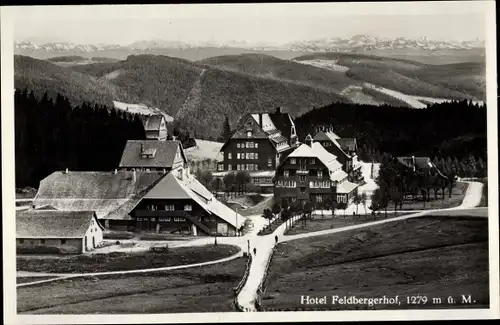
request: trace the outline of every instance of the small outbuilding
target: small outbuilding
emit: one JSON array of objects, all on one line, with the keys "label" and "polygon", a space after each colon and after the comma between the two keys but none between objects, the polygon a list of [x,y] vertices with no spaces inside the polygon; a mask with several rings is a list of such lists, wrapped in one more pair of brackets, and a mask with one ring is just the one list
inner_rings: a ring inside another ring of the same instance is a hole
[{"label": "small outbuilding", "polygon": [[103,228],[100,224],[94,211],[70,211],[48,210],[29,210],[16,213],[16,244],[18,252],[61,253],[83,253],[94,249],[102,245],[103,237]]}]

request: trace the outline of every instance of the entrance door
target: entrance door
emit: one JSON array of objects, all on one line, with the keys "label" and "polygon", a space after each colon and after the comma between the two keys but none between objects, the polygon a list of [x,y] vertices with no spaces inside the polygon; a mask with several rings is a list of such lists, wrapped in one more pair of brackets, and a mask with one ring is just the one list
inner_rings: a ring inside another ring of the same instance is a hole
[{"label": "entrance door", "polygon": [[96,248],[95,239],[95,237],[92,237],[92,240],[93,248]]},{"label": "entrance door", "polygon": [[228,230],[228,227],[226,223],[218,223],[217,226],[217,232],[220,234],[227,234]]},{"label": "entrance door", "polygon": [[87,236],[85,236],[84,239],[84,251],[87,251]]}]

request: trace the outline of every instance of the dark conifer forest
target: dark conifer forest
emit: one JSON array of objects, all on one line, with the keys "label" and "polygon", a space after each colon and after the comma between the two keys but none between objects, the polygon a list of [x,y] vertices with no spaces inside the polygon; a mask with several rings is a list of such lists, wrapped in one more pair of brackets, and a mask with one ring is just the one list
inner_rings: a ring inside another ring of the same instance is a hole
[{"label": "dark conifer forest", "polygon": [[16,90],[15,95],[15,150],[16,172],[16,188],[28,186],[38,187],[40,180],[57,170],[100,171],[112,170],[117,167],[121,158],[122,151],[128,139],[145,139],[143,124],[137,116],[98,105],[93,105],[86,103],[73,108],[67,98],[60,95],[54,101],[46,94],[40,99],[36,98],[32,92]]},{"label": "dark conifer forest", "polygon": [[345,138],[356,138],[358,145],[358,155],[361,160],[380,162],[384,152],[393,156],[403,156],[407,155],[426,156],[439,159],[448,157],[462,159],[468,159],[471,155],[477,159],[487,160],[487,153],[486,106],[480,106],[467,101],[456,101],[448,103],[433,104],[424,109],[414,109],[402,107],[361,105],[355,104],[334,103],[330,105],[312,110],[295,119],[299,139],[303,140],[308,133],[315,134],[316,127],[321,126],[333,127],[334,132],[339,136]]}]

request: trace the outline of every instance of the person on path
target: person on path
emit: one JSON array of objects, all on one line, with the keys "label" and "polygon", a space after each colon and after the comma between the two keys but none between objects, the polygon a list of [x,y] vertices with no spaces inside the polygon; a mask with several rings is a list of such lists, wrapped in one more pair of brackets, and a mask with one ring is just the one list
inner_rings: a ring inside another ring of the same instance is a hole
[{"label": "person on path", "polygon": [[255,246],[253,250],[254,254],[255,256],[256,254],[256,250]]},{"label": "person on path", "polygon": [[276,234],[275,239],[276,245],[278,242],[278,237]]}]

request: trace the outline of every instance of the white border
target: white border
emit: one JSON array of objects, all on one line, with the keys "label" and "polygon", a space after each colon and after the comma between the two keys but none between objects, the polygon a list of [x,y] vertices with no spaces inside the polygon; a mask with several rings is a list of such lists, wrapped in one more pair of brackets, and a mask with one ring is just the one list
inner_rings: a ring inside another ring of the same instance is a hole
[{"label": "white border", "polygon": [[[2,140],[2,182],[3,230],[4,246],[3,250],[4,298],[4,323],[9,324],[57,324],[142,323],[181,323],[198,322],[202,323],[256,321],[281,322],[313,321],[380,320],[494,319],[500,317],[499,309],[500,305],[498,279],[499,270],[498,257],[499,248],[498,233],[499,226],[498,217],[489,218],[490,294],[490,309],[401,310],[387,311],[335,311],[313,312],[215,313],[113,315],[16,315],[15,253],[14,237],[15,231],[14,174],[13,69],[13,16],[23,8],[2,7],[0,12],[1,30],[1,81],[2,89],[1,106]],[[489,216],[498,216],[498,173],[496,59],[496,26],[494,1],[460,1],[460,10],[456,5],[453,13],[462,10],[484,13],[486,24],[486,66],[488,118],[487,124],[488,136]],[[397,14],[401,11],[415,13],[432,14],[434,9],[446,7],[450,2],[430,2],[370,3],[318,3],[314,6],[323,6],[333,14],[375,14],[380,11],[386,14]],[[281,7],[283,13],[290,16],[299,15],[311,4],[280,4],[246,4],[249,15],[262,13],[267,6]],[[119,17],[135,17],[147,15],[157,17],[161,11],[157,5],[135,6],[121,6]],[[177,10],[201,13],[216,12],[222,15],[230,15],[232,5],[211,5],[175,5]],[[96,6],[64,6],[66,17],[95,9]],[[100,15],[107,20],[115,17]],[[54,11],[61,10],[61,7],[54,7]],[[94,11],[95,15],[99,16],[99,11]]]}]

